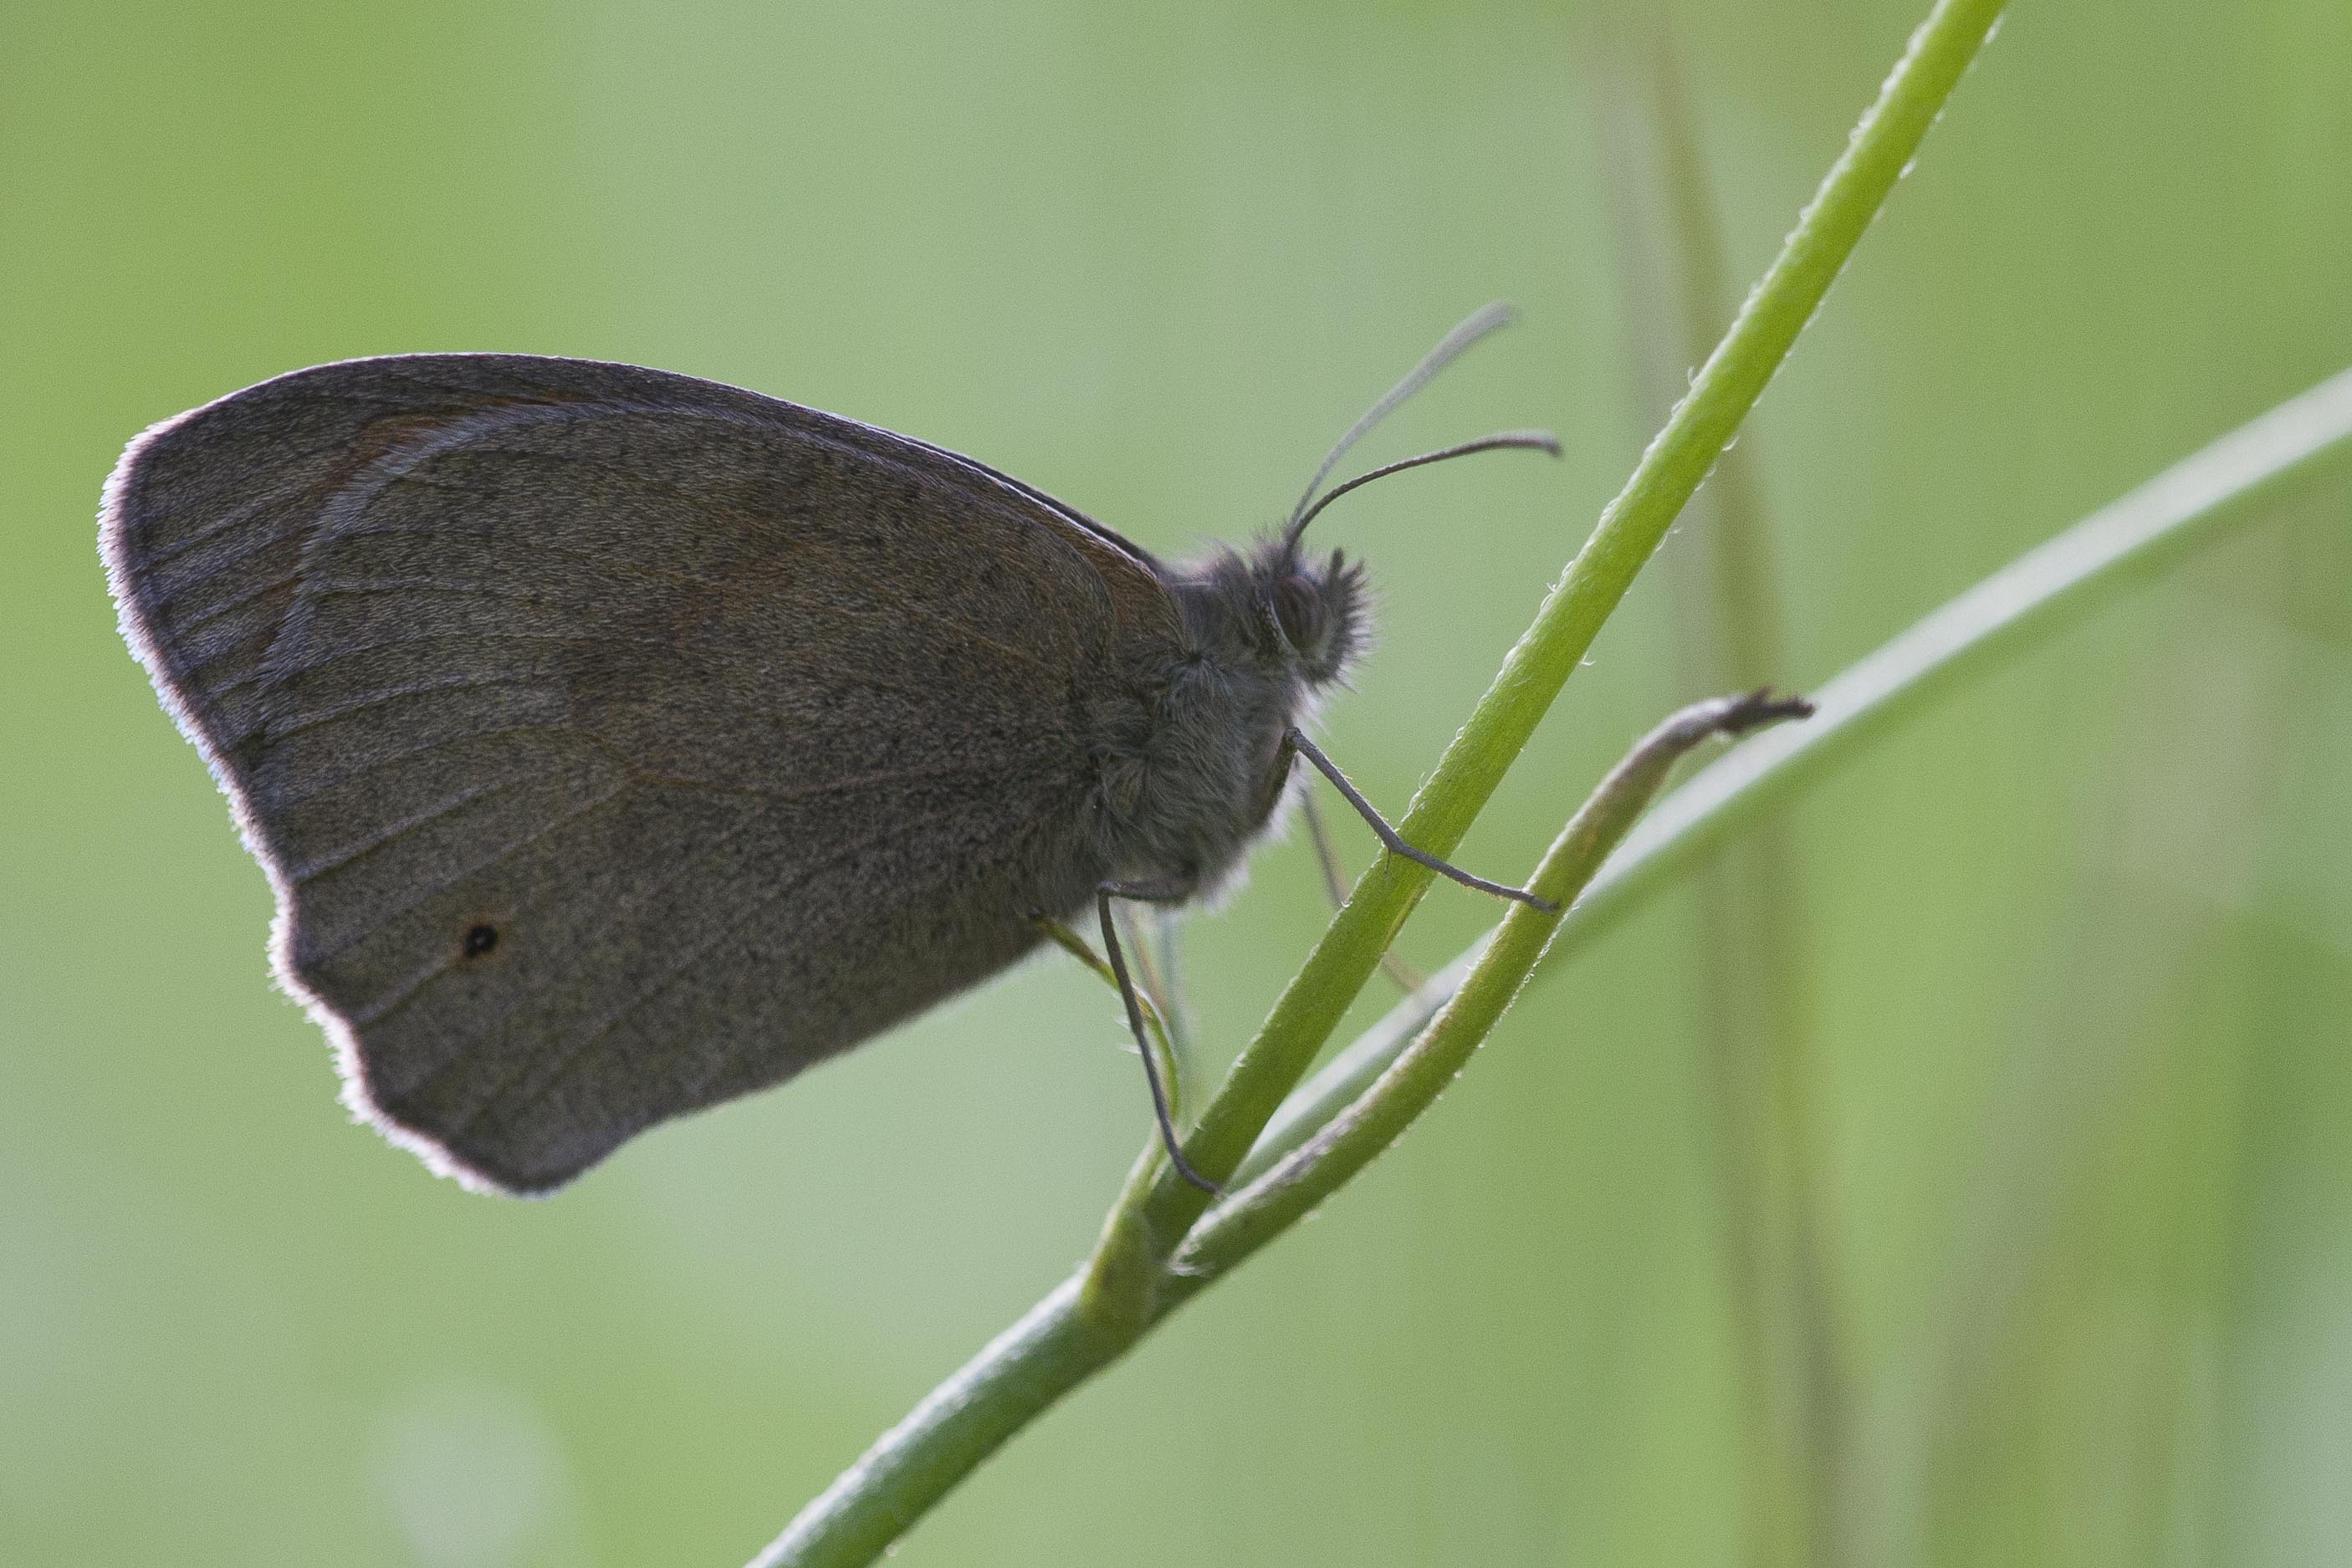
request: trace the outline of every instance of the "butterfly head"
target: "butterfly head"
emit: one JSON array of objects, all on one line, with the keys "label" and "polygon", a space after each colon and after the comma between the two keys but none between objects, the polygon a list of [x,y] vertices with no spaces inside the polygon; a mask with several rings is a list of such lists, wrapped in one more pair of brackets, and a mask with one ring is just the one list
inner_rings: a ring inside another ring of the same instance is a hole
[{"label": "butterfly head", "polygon": [[1368,634],[1368,591],[1363,567],[1336,549],[1322,559],[1298,550],[1295,541],[1285,539],[1262,545],[1248,564],[1253,600],[1267,644],[1281,661],[1290,664],[1309,685],[1322,685],[1339,679],[1361,649]]},{"label": "butterfly head", "polygon": [[1326,557],[1308,555],[1277,536],[1245,550],[1221,549],[1205,559],[1175,569],[1170,584],[1183,610],[1189,645],[1232,677],[1251,676],[1312,689],[1339,680],[1369,639],[1369,591],[1362,566],[1336,550]]}]

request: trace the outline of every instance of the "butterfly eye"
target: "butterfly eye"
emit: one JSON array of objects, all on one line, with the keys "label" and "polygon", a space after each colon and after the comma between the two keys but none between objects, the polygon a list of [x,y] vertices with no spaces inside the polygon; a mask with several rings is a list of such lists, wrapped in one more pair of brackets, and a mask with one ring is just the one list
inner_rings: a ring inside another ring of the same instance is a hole
[{"label": "butterfly eye", "polygon": [[1284,636],[1294,649],[1304,653],[1318,647],[1324,629],[1325,615],[1322,598],[1315,584],[1303,575],[1293,573],[1277,580],[1273,593],[1275,614]]}]

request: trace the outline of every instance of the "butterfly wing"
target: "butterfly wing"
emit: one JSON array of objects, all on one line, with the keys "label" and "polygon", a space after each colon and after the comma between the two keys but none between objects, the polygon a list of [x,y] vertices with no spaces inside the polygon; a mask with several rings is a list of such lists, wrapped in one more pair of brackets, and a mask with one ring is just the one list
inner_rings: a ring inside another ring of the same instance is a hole
[{"label": "butterfly wing", "polygon": [[132,444],[107,486],[102,544],[127,636],[221,781],[278,894],[278,969],[338,1041],[349,1102],[441,1169],[513,1191],[557,1186],[651,1123],[772,1083],[1002,967],[1032,945],[1028,909],[1072,907],[1096,878],[1079,827],[1092,781],[1087,741],[1119,636],[1172,634],[1171,610],[1150,557],[1035,492],[939,448],[739,390],[628,366],[499,355],[422,355],[325,365],[258,385],[157,427]]}]

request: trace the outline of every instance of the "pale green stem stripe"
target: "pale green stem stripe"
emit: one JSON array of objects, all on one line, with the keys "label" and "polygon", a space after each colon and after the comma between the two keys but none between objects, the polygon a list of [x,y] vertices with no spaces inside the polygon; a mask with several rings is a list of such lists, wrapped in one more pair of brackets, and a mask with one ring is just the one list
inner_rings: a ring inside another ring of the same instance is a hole
[{"label": "pale green stem stripe", "polygon": [[[1440,857],[1451,853],[1619,602],[1775,372],[1895,183],[2003,8],[2002,0],[1937,0],[1773,262],[1622,490],[1610,505],[1399,824],[1403,840]],[[1373,864],[1244,1052],[1185,1145],[1192,1163],[1213,1179],[1230,1176],[1306,1072],[1427,886],[1432,873],[1404,858],[1385,854]],[[1201,1214],[1209,1197],[1169,1173],[1152,1184],[1140,1228],[1165,1256]]]},{"label": "pale green stem stripe", "polygon": [[[2231,432],[1974,585],[1842,673],[1815,693],[1816,717],[1757,737],[1715,762],[1664,800],[1630,834],[1563,919],[1538,972],[1580,951],[1646,897],[1760,814],[1775,808],[1823,768],[1854,755],[1886,726],[1918,715],[1953,684],[1983,675],[2127,588],[2162,571],[2260,513],[2256,504],[2291,483],[2352,457],[2352,370],[2347,370]],[[1280,1109],[1234,1179],[1253,1181],[1356,1100],[1470,974],[1490,933],[1333,1059]]]}]

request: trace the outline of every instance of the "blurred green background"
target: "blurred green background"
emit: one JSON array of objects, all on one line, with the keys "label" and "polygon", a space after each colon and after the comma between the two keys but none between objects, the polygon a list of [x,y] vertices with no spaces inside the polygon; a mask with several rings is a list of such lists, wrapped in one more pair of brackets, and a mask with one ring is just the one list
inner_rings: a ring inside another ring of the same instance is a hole
[{"label": "blurred green background", "polygon": [[[656,1133],[547,1204],[471,1197],[344,1120],[323,1041],[266,978],[267,887],[117,636],[92,545],[100,480],[144,424],[288,368],[394,350],[499,349],[640,361],[805,401],[974,453],[1166,551],[1276,519],[1330,438],[1459,315],[1499,295],[1527,318],[1392,422],[1368,458],[1518,423],[1558,426],[1568,460],[1486,459],[1381,486],[1317,525],[1376,569],[1383,640],[1327,738],[1374,799],[1399,810],[1662,414],[1638,368],[1666,330],[1620,243],[1646,197],[1603,130],[1643,71],[1650,5],[462,4],[180,5],[11,0],[0,23],[0,1563],[532,1566],[734,1563],[1082,1253],[1148,1123],[1112,998],[1064,959],[1043,960],[782,1092]],[[1831,1537],[1864,1563],[2340,1563],[2352,1535],[2352,533],[2340,491],[2287,510],[1891,739],[1793,811],[1786,991],[1804,1047],[1843,1431]],[[906,1542],[908,1564],[1738,1563],[1751,1561],[1747,1411],[1697,914],[1686,897],[1659,905],[1527,999],[1428,1123],[1326,1210],[1013,1444]],[[1750,425],[1790,684],[1811,684],[2073,517],[2352,358],[2352,13],[2332,0],[2020,4]],[[1919,16],[1923,0],[1677,1],[1671,14],[1733,277],[1760,268]],[[1642,583],[1458,859],[1512,875],[1637,729],[1688,695],[1687,527]],[[1206,1040],[1228,1051],[1259,1016],[1323,918],[1310,857],[1296,837],[1183,937]],[[1402,945],[1441,962],[1495,912],[1441,885]]]}]

